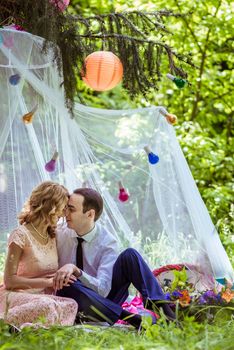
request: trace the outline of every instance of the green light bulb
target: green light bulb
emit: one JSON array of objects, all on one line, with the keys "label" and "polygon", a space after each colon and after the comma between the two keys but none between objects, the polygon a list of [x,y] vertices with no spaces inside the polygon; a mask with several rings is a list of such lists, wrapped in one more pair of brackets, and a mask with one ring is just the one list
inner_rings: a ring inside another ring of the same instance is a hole
[{"label": "green light bulb", "polygon": [[187,80],[180,78],[178,78],[168,73],[166,76],[175,83],[176,86],[181,89],[182,88],[184,87],[187,82]]}]

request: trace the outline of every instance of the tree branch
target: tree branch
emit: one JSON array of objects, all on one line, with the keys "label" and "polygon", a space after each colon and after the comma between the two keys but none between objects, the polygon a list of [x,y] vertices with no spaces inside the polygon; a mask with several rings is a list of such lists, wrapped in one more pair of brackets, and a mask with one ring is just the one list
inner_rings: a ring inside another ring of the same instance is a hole
[{"label": "tree branch", "polygon": [[[213,25],[211,25],[208,30],[206,35],[204,49],[202,50],[202,54],[200,67],[199,72],[199,79],[197,84],[197,88],[195,98],[191,115],[190,119],[193,120],[195,119],[197,112],[198,108],[198,104],[200,100],[201,96],[202,80],[202,78],[204,71],[206,56],[206,52],[208,47],[209,39],[209,38]],[[217,7],[213,17],[216,18],[218,12],[221,5],[222,0],[220,0]]]}]

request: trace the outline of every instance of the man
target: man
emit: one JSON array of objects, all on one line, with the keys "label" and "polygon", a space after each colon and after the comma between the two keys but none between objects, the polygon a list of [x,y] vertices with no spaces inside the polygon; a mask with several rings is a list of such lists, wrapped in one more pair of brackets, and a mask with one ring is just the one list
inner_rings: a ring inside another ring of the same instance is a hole
[{"label": "man", "polygon": [[[67,227],[58,228],[57,237],[57,242],[60,268],[56,274],[54,280],[54,286],[57,290],[57,295],[74,298],[78,303],[79,310],[92,317],[105,319],[110,323],[116,322],[118,318],[123,318],[129,315],[119,306],[127,299],[129,285],[132,283],[141,294],[146,307],[152,309],[156,306],[161,306],[168,319],[175,319],[175,315],[165,301],[165,296],[160,286],[146,263],[141,256],[135,249],[129,248],[124,251],[118,256],[118,247],[116,239],[103,227],[97,222],[103,211],[103,200],[100,194],[95,190],[88,188],[82,188],[74,191],[69,200],[66,215]],[[63,287],[64,283],[67,283],[71,275],[75,275],[79,279],[68,287]],[[141,321],[140,316],[136,315],[128,322],[138,327]]]}]

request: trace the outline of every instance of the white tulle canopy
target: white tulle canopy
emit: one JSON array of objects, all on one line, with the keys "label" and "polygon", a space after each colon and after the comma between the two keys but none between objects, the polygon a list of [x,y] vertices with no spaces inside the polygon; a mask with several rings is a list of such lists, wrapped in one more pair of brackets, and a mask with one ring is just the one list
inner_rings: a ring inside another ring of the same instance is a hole
[{"label": "white tulle canopy", "polygon": [[[153,107],[130,110],[102,110],[76,104],[73,120],[65,106],[64,92],[61,86],[61,78],[53,61],[53,55],[51,51],[42,54],[43,39],[25,32],[21,32],[6,28],[0,30],[0,153],[0,241],[4,250],[8,233],[17,225],[17,216],[30,192],[39,182],[50,179],[62,183],[71,191],[78,187],[85,186],[94,188],[102,194],[105,204],[105,211],[101,221],[117,237],[122,248],[130,245],[139,248],[153,267],[174,263],[192,264],[213,273],[216,278],[226,278],[233,281],[233,270],[228,258],[195,183],[179,144],[173,127],[169,125],[163,115],[166,110],[162,107]],[[120,180],[130,196],[128,201],[122,203],[118,198],[118,184]],[[45,171],[45,165],[52,157],[56,150],[59,155],[54,172]],[[150,164],[144,148],[146,146],[160,158],[156,164]],[[31,111],[35,106],[37,109],[32,123],[26,124],[22,121],[22,116]],[[11,77],[16,75],[17,80]]]}]

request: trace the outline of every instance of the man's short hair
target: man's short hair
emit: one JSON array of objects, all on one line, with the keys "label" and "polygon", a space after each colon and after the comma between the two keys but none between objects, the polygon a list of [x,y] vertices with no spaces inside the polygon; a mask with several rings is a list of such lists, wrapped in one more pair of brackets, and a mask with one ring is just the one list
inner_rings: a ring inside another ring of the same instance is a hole
[{"label": "man's short hair", "polygon": [[84,197],[83,206],[83,213],[87,212],[88,210],[93,209],[95,210],[95,216],[94,221],[97,221],[101,215],[103,211],[103,200],[101,195],[95,190],[91,188],[79,188],[75,190],[72,193],[81,195]]}]

